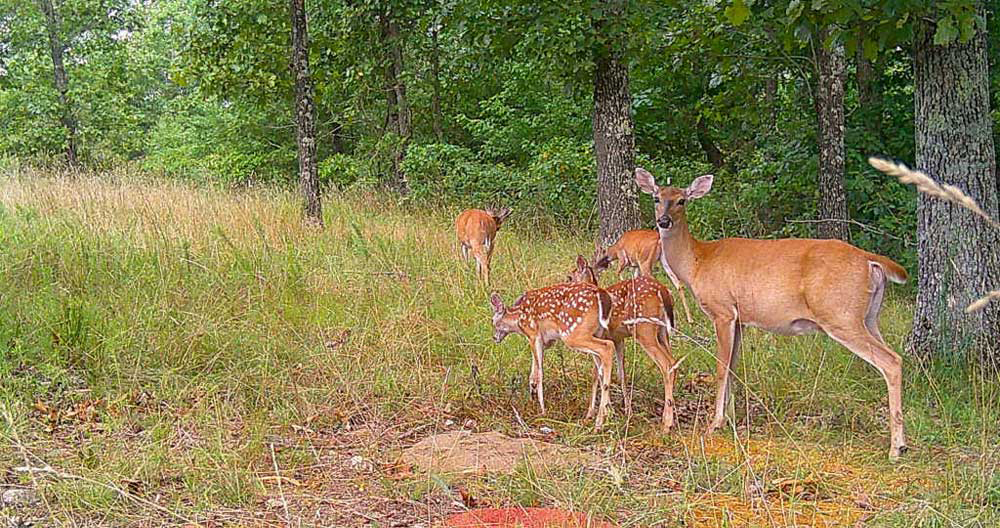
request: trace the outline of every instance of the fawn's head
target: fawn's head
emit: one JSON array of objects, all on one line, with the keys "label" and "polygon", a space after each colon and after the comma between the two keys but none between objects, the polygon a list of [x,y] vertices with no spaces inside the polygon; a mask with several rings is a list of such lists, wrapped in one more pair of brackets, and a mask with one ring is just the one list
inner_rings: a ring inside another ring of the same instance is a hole
[{"label": "fawn's head", "polygon": [[492,319],[494,330],[494,339],[496,343],[500,343],[508,334],[518,332],[519,330],[517,317],[512,316],[507,309],[498,293],[493,292],[490,297],[490,301],[493,311]]},{"label": "fawn's head", "polygon": [[655,212],[655,222],[661,234],[670,230],[685,214],[685,208],[687,201],[702,197],[710,191],[714,177],[710,174],[698,177],[685,189],[669,186],[669,179],[667,186],[661,187],[656,185],[654,178],[649,172],[642,168],[637,167],[635,172],[636,176],[636,182],[641,190],[653,196]]},{"label": "fawn's head", "polygon": [[567,282],[583,282],[595,285],[599,285],[599,275],[608,268],[610,262],[610,258],[607,254],[605,249],[595,244],[595,253],[593,259],[589,262],[580,255],[577,256],[576,267],[567,275]]}]

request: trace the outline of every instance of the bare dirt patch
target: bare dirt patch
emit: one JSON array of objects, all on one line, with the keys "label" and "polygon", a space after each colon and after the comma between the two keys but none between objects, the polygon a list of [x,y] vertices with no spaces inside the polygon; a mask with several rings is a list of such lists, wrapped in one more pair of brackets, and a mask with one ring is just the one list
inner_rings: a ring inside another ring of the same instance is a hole
[{"label": "bare dirt patch", "polygon": [[511,473],[523,462],[539,469],[594,464],[598,460],[596,456],[581,450],[528,438],[512,438],[496,432],[475,433],[467,431],[453,431],[428,437],[404,451],[402,457],[403,461],[430,472],[450,474]]}]

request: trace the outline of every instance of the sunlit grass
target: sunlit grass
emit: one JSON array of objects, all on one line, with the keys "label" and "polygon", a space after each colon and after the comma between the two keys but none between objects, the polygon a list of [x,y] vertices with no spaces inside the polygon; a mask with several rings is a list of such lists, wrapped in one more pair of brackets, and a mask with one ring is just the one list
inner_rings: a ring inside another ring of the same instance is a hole
[{"label": "sunlit grass", "polygon": [[[658,376],[640,350],[628,349],[628,369],[636,386],[636,416],[625,418],[616,395],[610,428],[597,435],[583,419],[590,387],[590,359],[555,346],[546,356],[547,415],[541,416],[527,394],[528,348],[522,338],[493,344],[486,290],[459,259],[451,222],[457,210],[431,211],[378,193],[327,194],[323,230],[303,227],[296,195],[285,190],[203,188],[122,171],[74,178],[27,172],[8,175],[0,181],[0,399],[3,412],[0,464],[44,463],[89,480],[42,479],[53,517],[69,524],[75,513],[109,512],[121,525],[150,512],[181,522],[137,499],[124,500],[113,489],[123,489],[184,517],[221,509],[252,509],[273,488],[261,478],[278,463],[290,468],[316,465],[313,453],[271,452],[276,439],[299,427],[335,435],[368,424],[420,424],[473,418],[479,428],[521,434],[518,415],[531,427],[549,425],[559,431],[559,441],[607,454],[614,470],[539,475],[526,468],[508,477],[477,478],[469,485],[495,503],[566,506],[644,525],[685,519],[711,525],[765,519],[778,526],[806,522],[795,508],[826,520],[839,507],[851,523],[868,515],[871,524],[940,526],[990,525],[1000,502],[997,443],[1000,414],[998,383],[965,368],[906,360],[904,406],[912,452],[898,467],[889,463],[884,381],[871,367],[821,335],[787,339],[748,329],[737,375],[736,436],[731,429],[704,441],[693,428],[703,428],[713,389],[703,375],[714,371],[714,338],[702,314],[673,341],[675,357],[687,357],[678,378],[678,401],[699,413],[666,438],[656,433],[659,401]],[[494,287],[509,301],[523,290],[562,280],[576,253],[593,248],[588,236],[519,222],[516,213],[499,237],[493,267]],[[882,330],[891,346],[900,351],[910,320],[910,300],[891,290],[882,317]],[[36,406],[64,409],[93,400],[98,419],[61,418],[54,424]],[[780,479],[802,479],[820,499],[781,496]],[[388,461],[392,450],[376,441],[358,447],[369,457]],[[382,491],[420,497],[419,487],[404,483]],[[874,514],[855,507],[860,491],[875,505]]]}]

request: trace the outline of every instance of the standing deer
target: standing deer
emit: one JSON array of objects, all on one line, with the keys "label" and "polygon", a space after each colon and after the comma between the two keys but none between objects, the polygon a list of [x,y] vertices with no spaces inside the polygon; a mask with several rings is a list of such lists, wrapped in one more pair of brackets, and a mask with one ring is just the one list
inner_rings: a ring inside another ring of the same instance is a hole
[{"label": "standing deer", "polygon": [[[596,414],[595,428],[599,429],[603,426],[609,401],[609,389],[612,365],[615,352],[614,343],[601,337],[608,327],[612,303],[608,293],[594,285],[582,283],[563,283],[526,292],[508,308],[497,293],[492,293],[490,300],[493,310],[494,340],[499,344],[509,333],[517,333],[526,337],[532,348],[532,361],[530,387],[532,393],[536,393],[543,415],[545,411],[541,368],[544,350],[560,339],[569,348],[591,354],[594,358],[597,374],[601,379],[602,388],[600,406]],[[588,417],[593,417],[593,397]]]},{"label": "standing deer", "polygon": [[470,256],[475,259],[477,274],[488,286],[490,273],[490,263],[495,243],[496,234],[503,222],[511,213],[511,208],[505,207],[498,210],[491,208],[485,210],[475,209],[469,209],[462,212],[457,218],[455,223],[456,231],[461,247],[463,259],[467,261]]},{"label": "standing deer", "polygon": [[[642,275],[652,277],[652,271],[655,263],[659,260],[666,274],[677,291],[680,298],[687,322],[692,324],[692,319],[683,289],[676,275],[661,256],[660,237],[657,230],[632,230],[626,232],[611,246],[604,250],[607,256],[611,261],[617,259],[619,263],[617,271],[619,276],[626,267],[633,267],[637,269],[637,276]],[[601,256],[595,256],[595,264]]]},{"label": "standing deer", "polygon": [[[675,363],[670,350],[669,335],[674,325],[672,298],[669,290],[650,276],[642,275],[635,278],[619,282],[605,289],[612,298],[611,317],[608,326],[608,335],[615,345],[616,361],[625,401],[627,413],[631,414],[631,395],[624,382],[624,339],[633,336],[660,371],[663,380],[664,394],[664,405],[661,420],[662,431],[667,432],[673,426],[674,418],[673,388],[675,379],[675,371],[680,362]],[[610,260],[599,248],[590,264],[578,255],[576,269],[570,273],[568,280],[597,285],[599,274],[607,268]],[[596,398],[597,380],[595,375],[591,401]]]},{"label": "standing deer", "polygon": [[636,180],[639,187],[654,198],[656,220],[664,258],[683,283],[689,286],[702,309],[713,320],[717,339],[717,393],[714,418],[708,429],[709,434],[722,425],[730,394],[731,371],[738,360],[743,326],[747,325],[784,335],[800,335],[816,332],[824,333],[876,368],[886,380],[889,404],[890,458],[895,459],[906,450],[901,399],[902,360],[900,356],[886,345],[877,325],[887,280],[901,284],[908,278],[905,269],[888,258],[864,251],[839,240],[793,239],[765,240],[730,238],[712,241],[699,241],[691,235],[686,218],[685,207],[688,200],[695,200],[708,193],[713,183],[713,175],[698,176],[686,189],[657,186],[652,175],[642,168],[636,168]]}]

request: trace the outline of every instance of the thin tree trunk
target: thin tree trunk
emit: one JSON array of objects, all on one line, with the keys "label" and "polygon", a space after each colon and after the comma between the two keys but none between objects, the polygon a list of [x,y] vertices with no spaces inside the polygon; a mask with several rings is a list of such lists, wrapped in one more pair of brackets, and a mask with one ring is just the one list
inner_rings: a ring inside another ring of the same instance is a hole
[{"label": "thin tree trunk", "polygon": [[386,52],[385,67],[388,129],[398,136],[400,142],[396,147],[393,154],[393,174],[394,182],[401,192],[407,192],[408,184],[402,166],[407,146],[411,136],[410,115],[406,93],[406,88],[402,78],[403,70],[403,62],[402,45],[398,25],[392,17],[392,12],[387,12],[379,16],[382,37]]},{"label": "thin tree trunk", "polygon": [[432,42],[431,59],[432,91],[432,123],[435,137],[438,142],[443,142],[442,115],[440,100],[440,74],[439,55],[440,51],[438,38],[439,28],[435,27],[431,32]]},{"label": "thin tree trunk", "polygon": [[598,181],[597,197],[600,222],[600,242],[605,246],[613,244],[624,231],[637,228],[640,222],[636,185],[634,181],[634,137],[630,98],[628,69],[623,56],[624,44],[623,31],[615,31],[611,24],[621,24],[626,10],[626,0],[605,0],[600,3],[604,8],[604,17],[593,22],[598,33],[604,37],[604,41],[595,48],[593,132]]},{"label": "thin tree trunk", "polygon": [[45,16],[54,75],[54,84],[58,94],[60,106],[60,122],[66,130],[67,138],[65,150],[67,161],[71,166],[78,166],[76,139],[77,131],[77,124],[73,115],[68,93],[68,77],[64,66],[63,57],[65,46],[60,36],[61,21],[58,12],[53,4],[52,0],[39,0],[40,7]]},{"label": "thin tree trunk", "polygon": [[[980,312],[965,315],[963,308],[985,292],[1000,287],[1000,237],[995,230],[967,210],[936,198],[921,194],[918,199],[918,291],[910,349],[914,353],[954,355],[967,350],[977,350],[979,355],[970,355],[970,359],[1000,362],[1000,303],[993,302]],[[975,199],[986,213],[996,218],[998,214],[997,170],[990,114],[986,33],[979,30],[968,43],[954,42],[945,46],[933,45],[934,26],[922,23],[915,36],[915,111],[916,167],[941,182],[956,186]],[[985,7],[979,3],[979,14],[985,18]]]},{"label": "thin tree trunk", "polygon": [[777,126],[776,127],[778,109],[777,100],[778,82],[777,75],[769,75],[765,82],[764,95],[768,113],[768,126],[769,130],[776,130]]},{"label": "thin tree trunk", "polygon": [[844,183],[845,152],[844,141],[845,130],[844,93],[846,73],[844,50],[842,44],[834,44],[830,50],[824,44],[828,28],[820,31],[816,51],[818,79],[815,101],[818,120],[819,158],[819,201],[817,212],[820,220],[828,220],[818,224],[817,234],[821,238],[835,238],[849,241],[848,216]]},{"label": "thin tree trunk", "polygon": [[316,152],[315,121],[316,111],[313,99],[312,81],[309,67],[307,23],[304,0],[290,0],[290,13],[292,25],[292,70],[295,77],[295,116],[297,136],[300,187],[304,197],[304,214],[307,222],[321,227],[323,223],[318,178]]}]

